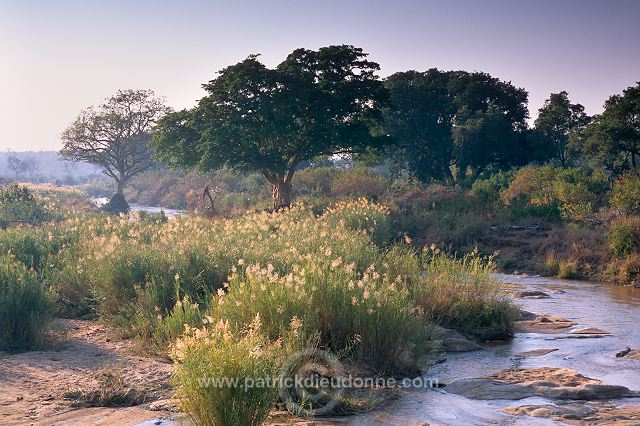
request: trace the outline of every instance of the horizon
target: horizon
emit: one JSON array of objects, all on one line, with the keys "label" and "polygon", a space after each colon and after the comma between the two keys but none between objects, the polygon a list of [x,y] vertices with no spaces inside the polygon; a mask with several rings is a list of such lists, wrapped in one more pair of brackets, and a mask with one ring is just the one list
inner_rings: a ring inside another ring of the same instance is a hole
[{"label": "horizon", "polygon": [[567,91],[572,102],[583,104],[589,116],[600,113],[607,98],[640,81],[640,57],[634,54],[640,35],[636,22],[640,14],[640,3],[627,0],[610,3],[567,1],[517,5],[503,0],[480,3],[466,0],[454,3],[407,1],[403,2],[379,1],[326,2],[320,9],[309,2],[278,1],[206,2],[193,0],[178,4],[145,0],[132,4],[119,0],[105,4],[67,0],[46,5],[37,1],[0,1],[0,51],[11,65],[2,69],[0,109],[4,133],[0,141],[0,151],[54,151],[61,148],[60,134],[84,108],[99,104],[119,89],[150,89],[167,99],[168,105],[177,110],[191,107],[205,94],[200,85],[214,78],[219,70],[258,52],[266,65],[273,68],[298,46],[313,49],[332,44],[351,44],[362,48],[381,68],[381,78],[399,71],[429,69],[482,71],[529,91],[530,124],[551,92]]}]

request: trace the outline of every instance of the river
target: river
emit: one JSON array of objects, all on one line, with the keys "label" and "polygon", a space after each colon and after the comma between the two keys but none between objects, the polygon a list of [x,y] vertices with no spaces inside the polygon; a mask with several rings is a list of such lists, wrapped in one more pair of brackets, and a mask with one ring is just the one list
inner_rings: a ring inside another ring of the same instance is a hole
[{"label": "river", "polygon": [[[552,297],[544,299],[516,299],[516,303],[523,309],[529,312],[562,316],[577,323],[572,329],[595,327],[608,331],[610,335],[598,338],[581,338],[567,333],[553,334],[517,333],[511,342],[485,345],[485,350],[465,353],[447,354],[445,362],[433,367],[427,372],[427,376],[446,384],[458,379],[477,377],[516,366],[520,368],[551,367],[565,367],[574,369],[588,377],[599,379],[604,383],[622,385],[634,390],[640,390],[640,362],[623,358],[616,358],[615,354],[627,347],[640,348],[640,289],[599,283],[563,280],[539,277],[526,277],[500,274],[496,276],[501,282],[522,284],[527,290],[539,290],[547,293]],[[516,401],[498,400],[489,401],[475,400],[448,393],[445,388],[421,391],[404,391],[399,398],[376,411],[356,416],[340,424],[357,425],[400,425],[404,426],[429,424],[448,425],[540,425],[557,423],[539,418],[523,416],[516,417],[502,412],[502,408],[526,405],[545,405],[553,402],[539,397]],[[521,358],[513,354],[540,348],[557,348],[557,351],[539,357]],[[628,399],[624,403],[640,403],[640,398]]]}]

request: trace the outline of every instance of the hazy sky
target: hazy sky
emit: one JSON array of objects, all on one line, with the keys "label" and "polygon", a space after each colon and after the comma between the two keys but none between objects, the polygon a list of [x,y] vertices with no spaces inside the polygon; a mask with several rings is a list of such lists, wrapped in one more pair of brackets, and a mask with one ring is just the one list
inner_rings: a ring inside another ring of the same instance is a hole
[{"label": "hazy sky", "polygon": [[424,70],[432,67],[484,71],[530,91],[529,107],[533,117],[550,93],[567,89],[572,101],[582,103],[590,114],[601,112],[603,100],[640,80],[640,1],[606,0],[491,1],[345,0],[306,1],[302,0],[221,1],[71,0],[0,0],[0,150],[60,149],[60,133],[84,107],[97,104],[120,88],[151,88],[174,108],[190,107],[204,94],[199,85],[215,77],[215,72],[254,53],[261,53],[263,62],[272,67],[297,47],[315,48],[332,44],[351,44],[364,48],[382,67],[381,76],[408,69]]}]

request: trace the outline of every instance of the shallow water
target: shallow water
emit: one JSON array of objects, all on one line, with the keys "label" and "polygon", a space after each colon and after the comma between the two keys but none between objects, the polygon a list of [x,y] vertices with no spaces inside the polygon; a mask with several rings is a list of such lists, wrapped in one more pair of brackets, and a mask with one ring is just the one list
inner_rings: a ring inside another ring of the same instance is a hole
[{"label": "shallow water", "polygon": [[[160,213],[162,210],[168,218],[173,218],[185,215],[188,212],[184,210],[169,209],[160,207],[142,206],[134,204],[130,204],[130,211],[133,212],[145,211],[151,213]],[[100,207],[107,203],[110,199],[103,197],[98,198],[92,198],[93,203],[98,207]]]},{"label": "shallow water", "polygon": [[[487,350],[447,355],[447,361],[433,367],[427,372],[427,376],[446,384],[461,378],[477,377],[515,366],[522,368],[549,367],[563,367],[575,369],[586,376],[601,380],[605,383],[622,385],[634,390],[640,390],[640,365],[638,361],[616,358],[615,354],[627,347],[638,348],[640,343],[640,289],[598,283],[562,280],[538,277],[526,277],[506,275],[496,275],[501,282],[523,284],[527,290],[539,290],[548,293],[552,297],[547,299],[517,299],[516,303],[524,310],[540,314],[551,314],[565,317],[578,323],[567,331],[589,327],[595,327],[608,331],[612,335],[596,338],[577,338],[566,333],[556,334],[518,333],[511,342],[484,345]],[[479,401],[447,393],[446,388],[435,390],[414,390],[405,392],[396,400],[377,411],[353,417],[342,424],[355,425],[421,425],[425,424],[460,425],[542,425],[555,423],[544,419],[525,416],[515,417],[502,412],[502,408],[529,404],[542,405],[552,402],[543,398],[530,398],[517,401]],[[513,354],[539,348],[559,348],[554,352],[539,357],[519,358]],[[624,401],[638,403],[638,399]],[[553,293],[560,290],[565,293]]]}]

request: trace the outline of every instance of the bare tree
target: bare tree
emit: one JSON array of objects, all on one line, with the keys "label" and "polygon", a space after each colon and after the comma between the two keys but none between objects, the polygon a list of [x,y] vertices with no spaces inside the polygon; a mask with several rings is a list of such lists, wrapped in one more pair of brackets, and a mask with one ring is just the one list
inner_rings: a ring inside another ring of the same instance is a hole
[{"label": "bare tree", "polygon": [[16,179],[23,173],[27,170],[27,166],[24,161],[17,157],[18,156],[10,155],[7,158],[7,165],[10,170],[14,172]]},{"label": "bare tree", "polygon": [[28,174],[30,180],[33,179],[34,174],[39,165],[39,163],[37,159],[32,156],[29,156],[23,160],[23,162],[25,170]]},{"label": "bare tree", "polygon": [[154,124],[171,110],[165,104],[164,99],[156,96],[152,90],[121,90],[97,108],[90,107],[82,111],[76,119],[62,134],[64,146],[60,153],[65,160],[77,162],[86,162],[100,166],[105,174],[114,179],[116,183],[116,194],[121,195],[127,182],[133,177],[151,166],[151,154],[147,146]]}]

